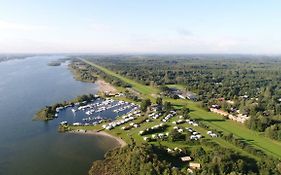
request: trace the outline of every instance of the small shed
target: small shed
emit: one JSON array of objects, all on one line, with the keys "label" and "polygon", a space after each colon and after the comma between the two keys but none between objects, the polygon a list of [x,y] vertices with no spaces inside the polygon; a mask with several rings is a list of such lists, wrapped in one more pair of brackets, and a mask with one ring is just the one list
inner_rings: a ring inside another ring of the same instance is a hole
[{"label": "small shed", "polygon": [[183,156],[185,157],[181,157],[181,160],[184,162],[191,161],[193,159],[189,156]]},{"label": "small shed", "polygon": [[201,164],[199,163],[190,162],[189,165],[190,168],[195,169],[200,169],[201,168]]}]

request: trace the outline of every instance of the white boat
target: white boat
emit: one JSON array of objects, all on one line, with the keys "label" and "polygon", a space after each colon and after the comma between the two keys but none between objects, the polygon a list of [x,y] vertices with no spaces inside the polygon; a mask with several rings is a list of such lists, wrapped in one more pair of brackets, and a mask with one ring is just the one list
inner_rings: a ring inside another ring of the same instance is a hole
[{"label": "white boat", "polygon": [[74,125],[72,126],[81,126],[82,124],[83,123],[76,122],[72,124]]},{"label": "white boat", "polygon": [[65,125],[69,122],[65,121],[60,122],[61,125]]}]

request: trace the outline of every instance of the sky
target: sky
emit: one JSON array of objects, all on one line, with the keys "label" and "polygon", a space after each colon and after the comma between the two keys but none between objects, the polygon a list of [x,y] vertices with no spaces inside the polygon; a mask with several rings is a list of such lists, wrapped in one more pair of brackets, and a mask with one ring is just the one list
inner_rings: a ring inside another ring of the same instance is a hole
[{"label": "sky", "polygon": [[214,53],[263,54],[281,54],[281,0],[275,0],[40,0],[0,0],[0,53],[152,53],[175,54]]}]

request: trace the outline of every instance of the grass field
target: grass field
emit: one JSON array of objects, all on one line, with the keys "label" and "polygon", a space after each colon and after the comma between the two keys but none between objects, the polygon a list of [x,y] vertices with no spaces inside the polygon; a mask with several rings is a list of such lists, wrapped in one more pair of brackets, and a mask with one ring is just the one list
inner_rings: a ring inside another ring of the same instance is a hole
[{"label": "grass field", "polygon": [[190,114],[192,118],[201,120],[208,125],[215,129],[224,131],[226,133],[233,133],[234,135],[239,137],[243,139],[251,145],[255,146],[257,148],[262,150],[268,154],[271,155],[281,158],[281,143],[277,141],[275,141],[264,136],[260,133],[249,129],[244,126],[243,124],[230,120],[217,120],[220,119],[224,119],[223,117],[219,116],[216,114],[209,112],[208,112],[201,108],[194,102],[192,102],[188,101],[188,106],[194,111]]},{"label": "grass field", "polygon": [[[281,158],[281,143],[270,139],[265,137],[259,133],[251,130],[247,128],[243,125],[233,121],[227,120],[222,120],[222,117],[216,114],[207,111],[199,107],[197,103],[195,102],[179,99],[164,98],[165,101],[169,101],[175,105],[180,106],[186,106],[191,109],[191,117],[198,120],[203,120],[201,121],[209,126],[214,129],[220,130],[226,133],[233,133],[234,135],[243,139],[250,144],[270,155]],[[91,65],[97,68],[110,75],[120,79],[125,82],[131,84],[133,88],[142,94],[146,97],[153,98],[151,95],[160,91],[157,88],[143,85],[132,80],[124,77],[109,70],[103,67],[83,59],[82,61]],[[226,146],[237,150],[241,152],[246,152],[239,148],[221,139],[218,138],[215,140],[223,146]],[[136,133],[132,132],[131,135],[138,139],[141,136],[136,136]],[[179,85],[177,86],[173,86],[178,88],[183,86]],[[115,134],[124,132],[120,130]],[[124,138],[128,136],[123,135]]]},{"label": "grass field", "polygon": [[178,84],[168,84],[167,86],[170,88],[175,88],[181,90],[185,90],[186,89],[184,85]]},{"label": "grass field", "polygon": [[[126,126],[130,125],[129,124],[121,125],[123,126],[118,126],[111,130],[103,130],[106,132],[114,136],[116,136],[123,139],[126,143],[131,143],[131,138],[133,138],[137,145],[139,145],[147,142],[143,140],[144,135],[143,137],[139,135],[139,131],[140,131],[158,124],[161,123],[161,119],[157,119],[150,122],[141,124],[139,128],[133,128],[129,130],[125,131],[121,129],[121,127]],[[198,132],[200,132],[202,136],[204,136],[203,140],[204,139],[210,140],[215,142],[219,144],[224,147],[229,148],[255,159],[259,160],[259,158],[258,157],[247,152],[242,149],[235,146],[230,143],[227,142],[221,138],[212,138],[208,135],[206,134],[207,130],[198,126],[199,127],[195,127],[190,125],[186,123],[182,124],[176,126],[188,127],[191,127]],[[181,148],[188,147],[192,149],[193,148],[199,146],[196,143],[193,145],[188,144],[184,141],[179,142],[161,141],[161,145],[166,146],[172,149],[176,147]],[[94,126],[71,126],[71,129],[79,129],[94,130],[98,130],[102,129],[101,125],[98,125]],[[169,132],[173,130],[173,126],[172,122],[178,120],[178,119],[179,118],[175,117],[174,118],[167,122],[168,127],[162,132]],[[158,145],[160,143],[158,142],[151,142],[149,143]],[[147,137],[151,137],[152,134],[148,134]],[[141,119],[137,119],[133,122],[136,122]],[[206,147],[206,149],[211,149],[207,147]],[[160,132],[155,132],[158,133]]]},{"label": "grass field", "polygon": [[154,94],[158,92],[158,89],[154,87],[143,85],[132,80],[115,73],[114,72],[107,69],[94,63],[84,59],[82,61],[91,65],[99,69],[105,73],[109,75],[113,76],[127,83],[132,85],[133,89],[134,89],[140,93],[144,94],[145,95],[149,95]]}]

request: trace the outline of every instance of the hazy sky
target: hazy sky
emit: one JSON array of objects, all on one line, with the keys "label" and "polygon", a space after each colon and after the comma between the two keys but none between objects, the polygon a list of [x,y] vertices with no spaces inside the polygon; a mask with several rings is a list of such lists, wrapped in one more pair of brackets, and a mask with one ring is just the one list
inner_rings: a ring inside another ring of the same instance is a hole
[{"label": "hazy sky", "polygon": [[82,52],[105,53],[232,53],[281,54],[281,0],[274,0],[155,0],[40,0],[0,0],[0,52]]}]

